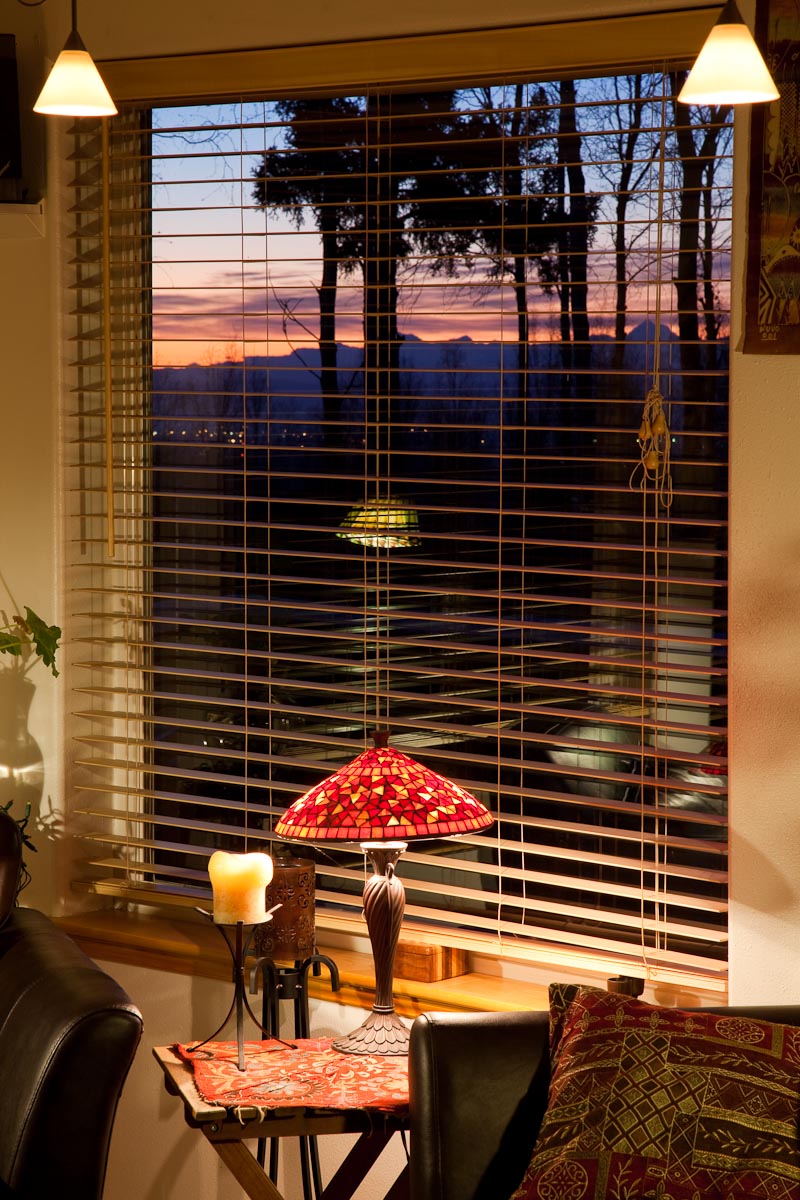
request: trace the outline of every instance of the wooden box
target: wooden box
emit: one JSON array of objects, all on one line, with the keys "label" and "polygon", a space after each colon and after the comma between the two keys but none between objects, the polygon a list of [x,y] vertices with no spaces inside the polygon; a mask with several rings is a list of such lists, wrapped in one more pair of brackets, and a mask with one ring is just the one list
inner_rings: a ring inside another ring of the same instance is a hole
[{"label": "wooden box", "polygon": [[450,947],[431,944],[405,942],[401,940],[397,948],[394,965],[394,975],[398,978],[429,983],[465,974],[469,969],[467,952]]}]

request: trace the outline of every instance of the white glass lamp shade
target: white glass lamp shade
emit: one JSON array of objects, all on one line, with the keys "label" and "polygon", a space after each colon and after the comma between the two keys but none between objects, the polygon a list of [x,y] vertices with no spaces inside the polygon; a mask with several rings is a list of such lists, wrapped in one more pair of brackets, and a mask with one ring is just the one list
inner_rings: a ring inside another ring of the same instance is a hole
[{"label": "white glass lamp shade", "polygon": [[779,93],[748,27],[739,13],[734,0],[729,0],[711,31],[678,97],[681,103],[701,105],[731,105],[766,102],[778,99]]},{"label": "white glass lamp shade", "polygon": [[34,106],[34,111],[47,115],[87,117],[112,116],[118,111],[91,57],[85,48],[77,32],[73,31],[55,63]]}]

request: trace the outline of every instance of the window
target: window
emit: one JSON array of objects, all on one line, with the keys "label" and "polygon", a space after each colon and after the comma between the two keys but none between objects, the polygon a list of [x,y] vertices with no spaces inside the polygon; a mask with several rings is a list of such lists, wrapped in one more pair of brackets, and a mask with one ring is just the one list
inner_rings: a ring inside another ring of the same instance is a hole
[{"label": "window", "polygon": [[[363,749],[373,726],[389,725],[393,744],[477,793],[498,818],[488,834],[411,846],[403,859],[408,931],[478,949],[707,982],[724,979],[726,892],[725,769],[726,447],[730,202],[730,112],[678,108],[674,75],[632,73],[588,79],[258,100],[130,111],[110,125],[106,155],[97,130],[78,134],[75,153],[77,342],[74,592],[80,643],[75,784],[83,798],[91,887],[113,895],[193,903],[204,894],[208,852],[268,840],[277,815],[306,788]],[[319,920],[349,927],[360,910],[362,855],[316,851]],[[644,480],[638,441],[645,397],[659,382],[671,459],[671,496]],[[105,248],[110,304],[97,303]],[[115,470],[103,469],[108,433]]]}]

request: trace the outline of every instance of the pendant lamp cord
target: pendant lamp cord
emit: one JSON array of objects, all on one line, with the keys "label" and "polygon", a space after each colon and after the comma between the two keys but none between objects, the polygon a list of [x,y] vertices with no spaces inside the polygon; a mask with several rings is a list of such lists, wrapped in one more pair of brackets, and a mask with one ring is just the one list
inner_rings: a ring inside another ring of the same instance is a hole
[{"label": "pendant lamp cord", "polygon": [[[244,851],[248,852],[250,831],[250,760],[249,756],[251,719],[250,706],[251,687],[250,674],[249,586],[248,539],[250,490],[248,419],[247,334],[245,297],[247,285],[245,245],[246,237],[244,191],[244,170],[239,170],[239,232],[241,252],[240,281],[240,306],[241,380],[240,391],[242,431],[240,440],[242,456],[242,506],[243,596],[243,652],[244,784]],[[239,157],[242,164],[245,156],[243,102],[239,101]]]},{"label": "pendant lamp cord", "polygon": [[106,539],[108,556],[113,559],[116,555],[115,524],[116,498],[115,493],[114,462],[113,395],[112,317],[111,312],[111,265],[110,161],[108,119],[101,117],[102,173],[102,225],[103,355],[104,368],[103,383],[105,428],[104,432],[106,461],[105,482],[107,513]]}]

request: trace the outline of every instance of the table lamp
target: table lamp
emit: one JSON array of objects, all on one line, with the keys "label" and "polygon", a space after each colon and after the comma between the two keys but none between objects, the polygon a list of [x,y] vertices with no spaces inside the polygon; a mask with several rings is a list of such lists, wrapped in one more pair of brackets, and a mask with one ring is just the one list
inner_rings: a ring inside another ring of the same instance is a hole
[{"label": "table lamp", "polygon": [[451,836],[481,830],[491,825],[494,819],[482,803],[461,787],[387,745],[388,733],[375,733],[375,745],[297,799],[276,824],[275,833],[292,840],[358,842],[371,861],[373,873],[366,881],[363,896],[364,913],[374,958],[376,986],[374,1009],[358,1029],[333,1043],[335,1048],[346,1053],[387,1055],[408,1053],[409,1029],[395,1013],[393,999],[393,963],[405,906],[405,890],[394,869],[409,839]]}]

